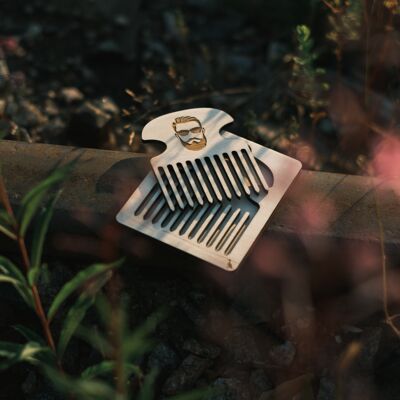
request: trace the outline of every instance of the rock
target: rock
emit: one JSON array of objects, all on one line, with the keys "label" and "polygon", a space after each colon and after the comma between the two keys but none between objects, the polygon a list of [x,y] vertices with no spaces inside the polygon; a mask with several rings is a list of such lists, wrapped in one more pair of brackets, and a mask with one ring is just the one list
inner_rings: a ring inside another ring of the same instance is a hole
[{"label": "rock", "polygon": [[44,142],[56,143],[60,143],[65,137],[66,123],[60,118],[58,117],[50,121],[42,126],[38,129],[38,133],[41,137]]},{"label": "rock", "polygon": [[95,102],[96,106],[109,115],[113,117],[118,116],[120,113],[120,109],[112,99],[108,97],[103,97]]},{"label": "rock", "polygon": [[235,362],[239,364],[256,364],[263,363],[264,361],[262,354],[261,354],[255,339],[252,333],[250,328],[238,327],[232,329],[229,334],[225,337],[224,342],[225,346],[231,354]]},{"label": "rock", "polygon": [[66,87],[62,89],[61,89],[59,97],[63,102],[69,105],[83,101],[84,97],[83,93],[78,89],[74,87]]},{"label": "rock", "polygon": [[34,391],[37,385],[37,376],[35,372],[36,371],[30,370],[28,373],[28,374],[21,386],[22,391],[27,395],[31,395]]},{"label": "rock", "polygon": [[17,106],[11,116],[13,120],[16,124],[28,129],[31,128],[36,127],[44,123],[47,119],[36,105],[31,102],[27,100],[22,100]]},{"label": "rock", "polygon": [[169,395],[173,395],[179,392],[192,387],[204,372],[211,364],[210,360],[194,355],[189,355],[167,380],[164,385],[162,390],[164,394]]},{"label": "rock", "polygon": [[361,335],[360,340],[362,348],[359,356],[357,360],[357,365],[360,370],[367,371],[373,371],[375,357],[378,351],[382,335],[382,327],[372,327],[370,328],[366,328]]},{"label": "rock", "polygon": [[57,116],[60,112],[60,111],[55,102],[55,101],[49,98],[47,99],[46,100],[44,106],[44,111],[46,115],[52,117]]},{"label": "rock", "polygon": [[106,40],[98,44],[96,51],[96,52],[100,54],[121,54],[123,51],[117,42],[113,40]]},{"label": "rock", "polygon": [[319,387],[317,395],[317,400],[335,400],[337,397],[336,389],[336,385],[328,378],[326,377],[322,377],[320,381]]},{"label": "rock", "polygon": [[156,368],[161,371],[165,369],[175,369],[179,363],[179,359],[177,355],[173,349],[169,346],[163,343],[159,343],[153,350],[149,356],[147,363],[147,367],[150,369],[154,369]]},{"label": "rock", "polygon": [[129,17],[123,14],[119,14],[114,17],[113,21],[115,25],[121,27],[125,27],[129,26],[130,22],[130,21]]},{"label": "rock", "polygon": [[214,359],[218,357],[220,353],[220,348],[214,345],[210,344],[199,343],[199,342],[194,339],[188,339],[183,345],[183,349],[195,355],[205,358],[210,359]]},{"label": "rock", "polygon": [[269,355],[271,362],[278,366],[282,367],[286,367],[290,365],[293,361],[296,354],[296,349],[293,343],[287,341],[280,345],[275,346],[270,350]]},{"label": "rock", "polygon": [[259,400],[278,400],[276,399],[304,400],[313,399],[312,381],[313,377],[311,374],[306,374],[299,377],[289,381],[284,382],[274,389],[263,393],[259,398]]},{"label": "rock", "polygon": [[239,379],[235,378],[218,378],[211,386],[212,394],[207,397],[206,400],[251,400],[252,398],[251,394],[247,385]]},{"label": "rock", "polygon": [[112,116],[101,108],[95,103],[91,101],[86,101],[72,113],[68,129],[68,136],[75,144],[83,146],[99,146],[106,140],[107,132],[105,132],[105,128],[112,118]]},{"label": "rock", "polygon": [[252,371],[250,376],[250,380],[249,381],[252,394],[252,398],[257,398],[263,393],[273,389],[273,385],[266,375],[263,369],[257,369],[253,371]]}]

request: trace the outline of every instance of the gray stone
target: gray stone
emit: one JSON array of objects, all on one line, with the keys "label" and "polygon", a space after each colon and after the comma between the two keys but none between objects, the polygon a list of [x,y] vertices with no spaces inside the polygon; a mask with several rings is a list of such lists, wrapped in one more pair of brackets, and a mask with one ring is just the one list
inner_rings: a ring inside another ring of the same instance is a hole
[{"label": "gray stone", "polygon": [[192,387],[204,372],[211,364],[210,360],[200,357],[194,355],[190,355],[184,359],[184,360],[177,370],[175,370],[171,376],[167,380],[164,385],[162,390],[164,394],[169,395],[173,395],[180,392],[184,390]]},{"label": "gray stone", "polygon": [[253,397],[253,398],[257,398],[264,392],[266,392],[272,389],[273,389],[273,385],[266,375],[264,371],[265,370],[259,369],[252,371],[250,377],[250,386]]},{"label": "gray stone", "polygon": [[361,352],[358,358],[357,363],[358,368],[365,371],[369,371],[373,370],[375,357],[378,351],[382,335],[382,327],[372,327],[370,328],[366,328],[361,335],[360,340],[362,348]]},{"label": "gray stone", "polygon": [[247,385],[239,379],[235,378],[217,378],[211,386],[212,391],[211,395],[207,397],[207,400],[248,400],[252,399],[252,396]]},{"label": "gray stone", "polygon": [[157,368],[158,370],[169,369],[175,369],[179,363],[179,359],[177,355],[173,349],[169,346],[163,343],[160,343],[154,348],[149,356],[148,360],[147,365],[149,369],[153,369]]},{"label": "gray stone", "polygon": [[317,395],[317,400],[335,400],[336,398],[336,386],[330,379],[326,377],[322,377],[319,384],[319,387]]},{"label": "gray stone", "polygon": [[113,100],[109,97],[102,97],[102,98],[95,101],[96,106],[109,115],[113,117],[117,116],[121,113],[119,108]]},{"label": "gray stone", "polygon": [[12,115],[12,119],[16,124],[28,129],[35,127],[44,123],[47,119],[36,105],[31,102],[27,100],[22,100],[18,105],[14,111]]},{"label": "gray stone", "polygon": [[296,349],[293,343],[286,341],[285,343],[276,346],[271,349],[269,353],[269,356],[272,363],[277,366],[286,367],[290,365],[293,361],[296,354]]},{"label": "gray stone", "polygon": [[193,339],[188,339],[183,345],[183,349],[195,355],[205,358],[210,359],[214,359],[218,357],[220,353],[220,348],[217,346],[210,344],[199,343],[197,340]]},{"label": "gray stone", "polygon": [[66,87],[60,90],[60,99],[67,104],[71,104],[78,103],[82,101],[83,101],[84,97],[83,93],[78,89],[74,87]]},{"label": "gray stone", "polygon": [[257,364],[265,362],[259,349],[254,336],[250,328],[240,327],[236,327],[231,330],[229,334],[225,337],[224,342],[225,346],[231,354],[235,362],[239,364],[251,364],[249,365]]}]

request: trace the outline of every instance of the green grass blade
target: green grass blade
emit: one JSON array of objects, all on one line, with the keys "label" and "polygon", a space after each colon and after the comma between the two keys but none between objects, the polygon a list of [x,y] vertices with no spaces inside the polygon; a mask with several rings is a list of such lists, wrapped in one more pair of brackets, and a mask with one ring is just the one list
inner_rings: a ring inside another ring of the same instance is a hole
[{"label": "green grass blade", "polygon": [[13,240],[16,240],[17,238],[17,236],[10,230],[6,227],[0,223],[0,232],[4,234],[6,236]]},{"label": "green grass blade", "polygon": [[156,377],[157,377],[158,371],[155,369],[150,372],[150,373],[145,376],[144,382],[138,397],[137,400],[154,400],[154,393],[155,385],[154,385]]},{"label": "green grass blade", "polygon": [[61,167],[56,169],[45,179],[27,193],[21,202],[21,208],[18,217],[20,228],[20,232],[21,236],[24,236],[29,226],[31,221],[35,215],[43,199],[51,188],[65,180],[71,171],[75,162],[71,162]]},{"label": "green grass blade", "polygon": [[[107,375],[113,372],[115,368],[115,361],[109,361],[107,360],[95,365],[91,366],[87,368],[82,372],[81,377],[87,379],[91,379],[98,376]],[[129,375],[135,374],[135,375],[140,377],[143,375],[142,371],[139,366],[132,364],[125,364],[125,369]]]},{"label": "green grass blade", "polygon": [[30,363],[35,364],[39,363],[38,355],[42,352],[47,352],[48,348],[44,347],[37,343],[33,342],[29,342],[23,345],[7,342],[0,342],[0,357],[5,358],[0,363],[0,370],[4,370],[17,363],[22,362],[26,362]]},{"label": "green grass blade", "polygon": [[85,293],[81,294],[73,306],[69,310],[65,319],[58,344],[58,354],[60,359],[61,359],[72,337],[84,318],[88,310],[94,303],[96,294],[105,284],[111,276],[111,274],[103,274],[91,285]]},{"label": "green grass blade", "polygon": [[48,312],[48,319],[51,320],[54,316],[60,307],[69,296],[87,282],[91,279],[109,270],[117,267],[122,264],[122,260],[117,261],[117,262],[109,264],[94,264],[88,267],[84,270],[78,273],[77,275],[64,285],[53,301]]},{"label": "green grass blade", "polygon": [[75,303],[70,309],[65,319],[58,344],[57,352],[60,359],[63,355],[68,344],[74,333],[82,321],[85,316],[88,309],[92,306],[94,301],[93,297],[82,294]]},{"label": "green grass blade", "polygon": [[16,279],[27,287],[28,287],[27,282],[25,277],[19,268],[13,263],[8,259],[6,257],[0,256],[0,271]]},{"label": "green grass blade", "polygon": [[[55,203],[58,199],[61,192],[60,191],[50,199],[45,207],[42,211],[40,215],[39,220],[35,228],[32,244],[31,255],[31,263],[32,269],[36,269],[40,271],[41,262],[42,258],[43,250],[45,239],[48,229],[54,210]],[[39,274],[38,273],[34,276],[37,278]],[[34,282],[30,282],[31,286]]]},{"label": "green grass blade", "polygon": [[115,394],[113,389],[107,384],[97,380],[75,379],[68,376],[54,368],[44,367],[44,372],[48,379],[52,384],[56,390],[65,395],[66,398],[76,398],[80,400],[105,400],[116,399]]},{"label": "green grass blade", "polygon": [[38,343],[45,346],[45,342],[42,337],[32,330],[22,325],[16,325],[12,327],[25,338],[29,341]]}]

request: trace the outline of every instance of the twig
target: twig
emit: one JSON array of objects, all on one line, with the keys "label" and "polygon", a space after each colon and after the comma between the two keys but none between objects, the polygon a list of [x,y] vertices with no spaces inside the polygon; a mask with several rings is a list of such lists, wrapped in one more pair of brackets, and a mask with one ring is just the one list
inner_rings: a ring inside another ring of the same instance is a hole
[{"label": "twig", "polygon": [[[0,175],[0,201],[3,205],[6,211],[13,221],[13,226],[17,239],[18,246],[20,251],[26,275],[27,275],[31,267],[31,265],[27,249],[24,237],[20,235],[20,230],[14,214],[4,182],[2,175]],[[49,324],[49,322],[46,316],[36,284],[32,284],[31,289],[35,307],[35,311],[41,323],[42,327],[47,343],[53,352],[56,354],[56,349],[55,344]]]},{"label": "twig", "polygon": [[387,269],[387,259],[385,250],[384,239],[384,231],[383,226],[379,204],[378,196],[376,190],[373,190],[376,210],[377,221],[379,230],[380,246],[380,250],[382,265],[382,287],[383,305],[383,309],[385,317],[385,323],[389,325],[397,336],[400,337],[400,330],[396,326],[393,321],[398,315],[390,315],[388,303],[388,292]]}]

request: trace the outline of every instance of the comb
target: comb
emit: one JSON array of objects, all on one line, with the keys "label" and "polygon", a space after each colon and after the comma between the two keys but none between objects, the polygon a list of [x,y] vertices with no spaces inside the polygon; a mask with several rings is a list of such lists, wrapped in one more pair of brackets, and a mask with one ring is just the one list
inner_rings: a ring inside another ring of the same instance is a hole
[{"label": "comb", "polygon": [[[145,178],[116,216],[118,222],[183,251],[188,253],[228,271],[234,271],[238,267],[265,225],[275,208],[301,168],[301,162],[247,140],[246,144],[253,154],[268,189],[261,187],[258,193],[252,190],[249,195],[229,199],[225,197],[220,201],[213,203],[207,202],[205,193],[200,193],[203,203],[197,202],[193,207],[186,201],[183,209],[177,206],[177,198],[172,196],[172,187],[167,188],[175,209],[171,209],[155,175],[151,171]],[[228,182],[228,188],[233,189],[233,184],[239,185],[239,176],[233,175],[234,182]],[[236,139],[234,134],[227,132],[223,132],[227,139]],[[195,196],[193,187],[188,186],[187,190],[191,196]],[[178,187],[179,195],[184,196],[183,187]],[[250,190],[251,181],[245,180],[245,183]]]},{"label": "comb", "polygon": [[208,108],[198,108],[185,110],[164,115],[153,120],[144,127],[142,137],[144,141],[153,140],[163,142],[166,146],[164,152],[151,159],[151,165],[162,192],[170,209],[174,211],[177,206],[183,210],[188,204],[191,208],[198,204],[222,202],[237,197],[256,195],[268,190],[268,185],[252,153],[246,140],[236,135],[227,136],[220,133],[222,127],[234,121],[231,116],[220,110]]}]

